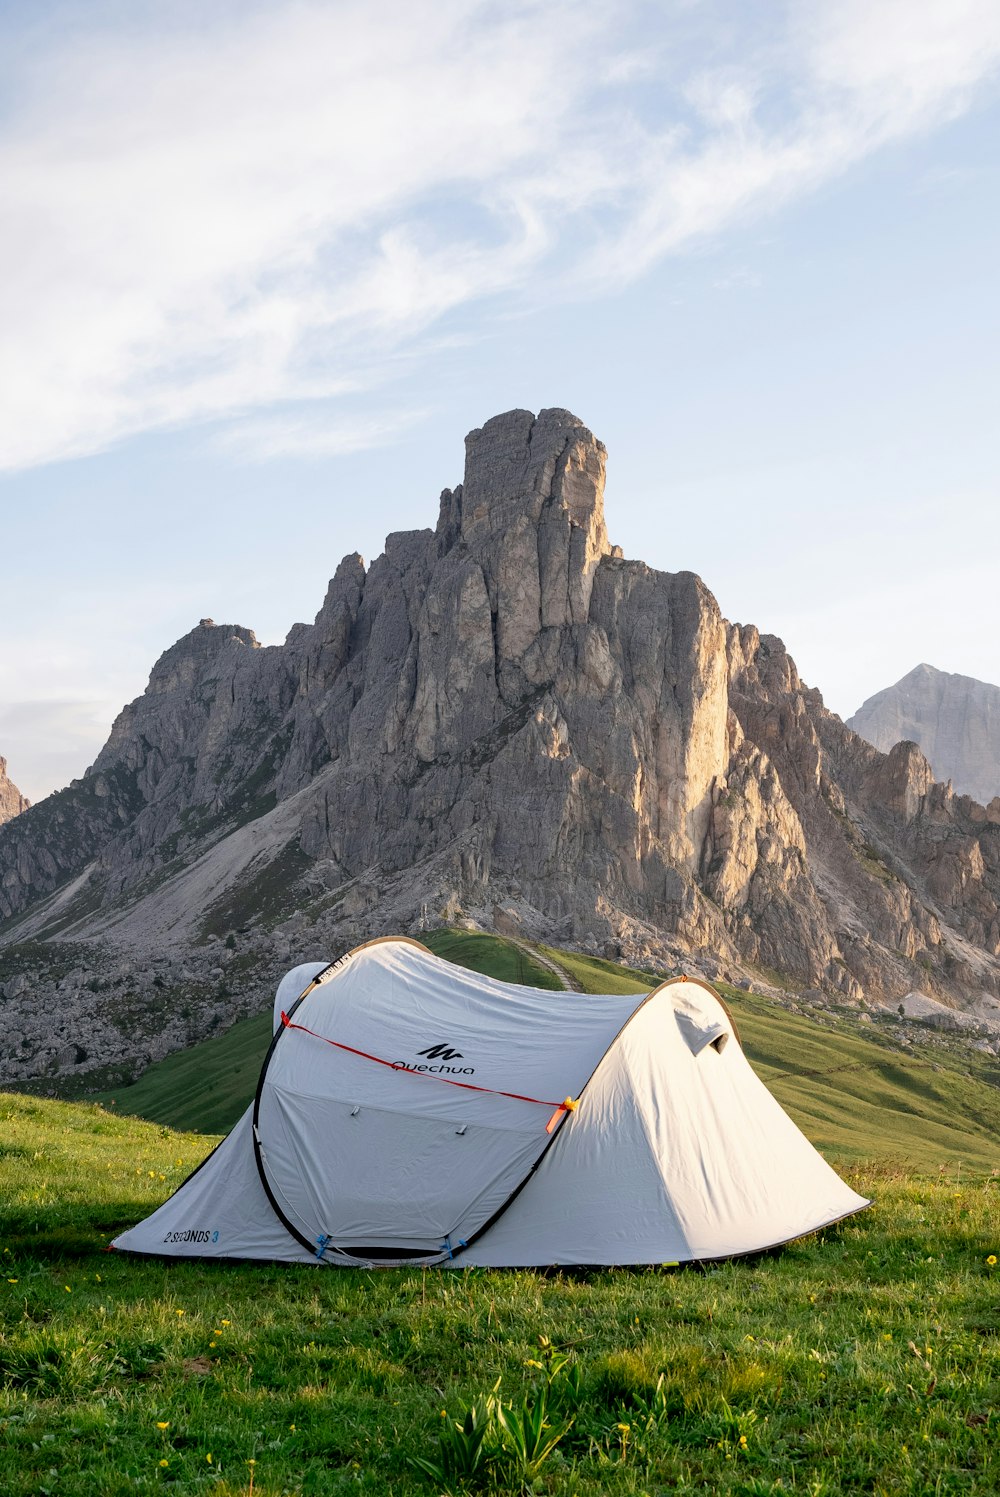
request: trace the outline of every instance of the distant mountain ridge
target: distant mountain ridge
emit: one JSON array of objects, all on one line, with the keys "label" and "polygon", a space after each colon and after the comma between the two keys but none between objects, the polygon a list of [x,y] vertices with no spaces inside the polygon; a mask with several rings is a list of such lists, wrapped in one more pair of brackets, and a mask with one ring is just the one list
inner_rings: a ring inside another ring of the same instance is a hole
[{"label": "distant mountain ridge", "polygon": [[29,808],[30,804],[29,800],[21,794],[18,788],[7,776],[7,761],[0,756],[0,825],[9,821]]},{"label": "distant mountain ridge", "polygon": [[901,741],[914,741],[926,756],[937,780],[951,781],[957,793],[970,795],[985,805],[1000,792],[1000,687],[967,676],[941,671],[923,662],[893,685],[873,695],[848,721],[848,726],[884,753]]},{"label": "distant mountain ridge", "polygon": [[781,640],[726,621],[709,589],[691,572],[661,573],[610,544],[604,518],[605,447],[569,411],[501,414],[467,436],[464,483],[441,494],[436,527],[393,534],[370,567],[355,553],[341,560],[313,624],[295,624],[283,646],[260,648],[250,629],[204,620],[158,659],[144,694],[123,709],[91,771],[0,829],[0,986],[5,996],[0,1078],[92,1073],[117,1062],[133,1070],[263,1006],[277,975],[296,962],[330,957],[367,938],[457,918],[619,959],[644,970],[784,974],[803,990],[895,1005],[915,989],[970,1007],[1000,994],[1000,797],[986,807],[939,784],[912,743],[883,755],[847,728],[802,681]]}]

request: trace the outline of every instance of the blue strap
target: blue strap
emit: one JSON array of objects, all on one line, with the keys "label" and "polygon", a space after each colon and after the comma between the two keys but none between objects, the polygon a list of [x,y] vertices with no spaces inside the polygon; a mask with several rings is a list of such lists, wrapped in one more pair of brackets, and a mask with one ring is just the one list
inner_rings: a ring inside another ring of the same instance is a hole
[{"label": "blue strap", "polygon": [[318,1261],[323,1258],[326,1248],[330,1240],[329,1235],[322,1234],[316,1239],[317,1245],[317,1250],[315,1255]]}]

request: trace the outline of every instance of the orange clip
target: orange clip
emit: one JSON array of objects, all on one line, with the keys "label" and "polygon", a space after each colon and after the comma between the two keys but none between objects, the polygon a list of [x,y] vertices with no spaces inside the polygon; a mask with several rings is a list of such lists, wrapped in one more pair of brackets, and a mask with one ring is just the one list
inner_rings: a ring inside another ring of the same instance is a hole
[{"label": "orange clip", "polygon": [[564,1113],[570,1112],[576,1109],[578,1105],[578,1101],[568,1096],[556,1109],[550,1118],[546,1126],[546,1133],[551,1134],[557,1126]]}]

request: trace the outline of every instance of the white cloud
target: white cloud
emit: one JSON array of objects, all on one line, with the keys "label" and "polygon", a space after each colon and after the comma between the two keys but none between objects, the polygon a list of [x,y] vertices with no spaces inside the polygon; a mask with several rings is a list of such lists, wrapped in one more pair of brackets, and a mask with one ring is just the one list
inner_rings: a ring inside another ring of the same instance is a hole
[{"label": "white cloud", "polygon": [[524,265],[531,225],[491,220],[489,240],[440,231],[425,203],[433,195],[454,210],[543,147],[579,88],[588,26],[566,27],[562,6],[528,6],[510,19],[490,19],[490,6],[449,0],[419,11],[383,0],[381,4],[287,5],[177,35],[98,32],[26,65],[21,94],[0,146],[6,225],[0,260],[5,353],[0,369],[0,397],[5,413],[2,462],[10,468],[99,448],[130,431],[339,390],[372,358],[371,345],[410,336],[456,303],[511,284]]},{"label": "white cloud", "polygon": [[320,458],[347,454],[387,445],[419,421],[426,413],[419,410],[396,412],[382,416],[363,416],[352,420],[343,418],[325,401],[314,406],[248,418],[224,428],[214,436],[213,445],[219,450],[239,460],[253,462],[292,457],[303,458]]},{"label": "white cloud", "polygon": [[[195,421],[250,419],[243,453],[322,449],[317,420],[267,414],[274,403],[321,401],[381,384],[402,352],[419,350],[441,320],[502,296],[591,295],[640,274],[662,256],[821,183],[880,147],[941,123],[968,107],[1000,58],[1000,13],[991,0],[822,0],[792,9],[792,29],[759,20],[754,35],[728,39],[732,56],[704,65],[691,47],[692,8],[539,0],[499,8],[488,0],[443,0],[420,8],[393,0],[303,0],[281,4],[138,10],[130,15],[39,11],[29,43],[10,50],[18,69],[0,125],[0,160],[5,226],[0,248],[0,467],[12,469],[101,449],[134,432]],[[345,427],[332,423],[325,451],[342,450]]]},{"label": "white cloud", "polygon": [[1000,64],[1000,9],[990,0],[959,0],[946,6],[932,0],[815,0],[793,12],[796,22],[785,38],[765,37],[735,65],[694,74],[684,92],[698,118],[701,132],[665,130],[634,146],[641,188],[628,181],[623,204],[624,230],[620,224],[582,268],[590,285],[632,279],[661,257],[720,230],[752,211],[759,213],[840,174],[875,151],[941,125],[966,110],[985,84],[994,81]]}]

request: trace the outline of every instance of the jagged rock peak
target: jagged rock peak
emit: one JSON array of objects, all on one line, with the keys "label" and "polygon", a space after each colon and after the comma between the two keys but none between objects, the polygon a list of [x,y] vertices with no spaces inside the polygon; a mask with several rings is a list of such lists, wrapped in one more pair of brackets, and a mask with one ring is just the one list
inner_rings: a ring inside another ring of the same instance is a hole
[{"label": "jagged rock peak", "polygon": [[919,813],[927,796],[935,782],[932,767],[918,745],[908,739],[895,743],[885,758],[878,764],[872,776],[873,788],[887,809],[908,824]]},{"label": "jagged rock peak", "polygon": [[509,528],[522,514],[538,525],[547,506],[554,504],[566,512],[575,525],[602,533],[605,547],[603,500],[606,449],[577,417],[564,409],[542,409],[537,416],[526,410],[514,410],[494,417],[466,436],[466,465],[455,517],[459,522],[461,539],[471,546]]},{"label": "jagged rock peak", "polygon": [[7,776],[7,761],[0,755],[0,824],[3,824],[28,809],[30,803],[27,798],[23,796],[16,786]]},{"label": "jagged rock peak", "polygon": [[202,619],[196,627],[183,636],[159,657],[151,672],[146,694],[156,694],[174,691],[180,688],[189,689],[204,667],[212,662],[225,650],[234,645],[240,648],[259,649],[260,645],[253,631],[242,626],[225,624],[217,625],[210,619]]}]

